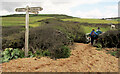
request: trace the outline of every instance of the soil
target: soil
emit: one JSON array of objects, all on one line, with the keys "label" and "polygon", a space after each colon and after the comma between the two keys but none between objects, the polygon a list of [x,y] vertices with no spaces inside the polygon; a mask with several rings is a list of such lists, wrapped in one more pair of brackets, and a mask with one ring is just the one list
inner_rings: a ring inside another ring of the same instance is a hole
[{"label": "soil", "polygon": [[71,56],[68,58],[66,58],[54,60],[47,57],[43,57],[39,59],[34,57],[35,58],[23,58],[21,59],[22,58],[12,60],[6,63],[3,63],[2,66],[2,71],[5,72],[118,72],[118,58],[115,57],[109,54],[107,54],[103,51],[99,51],[95,49],[97,48],[91,46],[90,44],[75,43],[75,45],[74,43],[75,47],[73,51],[72,49]]}]

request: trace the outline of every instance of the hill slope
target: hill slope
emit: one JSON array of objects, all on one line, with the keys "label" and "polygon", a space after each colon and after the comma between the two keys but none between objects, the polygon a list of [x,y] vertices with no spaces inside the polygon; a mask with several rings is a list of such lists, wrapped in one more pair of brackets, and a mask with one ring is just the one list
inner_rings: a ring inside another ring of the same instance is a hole
[{"label": "hill slope", "polygon": [[105,52],[101,51],[97,51],[95,47],[93,47],[90,45],[89,44],[75,43],[75,47],[74,49],[76,50],[72,50],[71,54],[72,54],[69,58],[63,59],[53,60],[49,58],[43,57],[40,59],[31,58],[27,58],[12,60],[11,61],[7,63],[3,63],[2,67],[3,72],[117,72],[118,70],[118,58],[116,58],[110,55],[111,54],[106,54]]}]

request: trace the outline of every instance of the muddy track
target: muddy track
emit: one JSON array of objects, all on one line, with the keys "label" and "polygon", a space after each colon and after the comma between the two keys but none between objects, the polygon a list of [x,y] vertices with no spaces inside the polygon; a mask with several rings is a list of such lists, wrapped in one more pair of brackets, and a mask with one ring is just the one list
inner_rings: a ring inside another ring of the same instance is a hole
[{"label": "muddy track", "polygon": [[69,58],[63,59],[52,60],[52,59],[45,57],[43,57],[39,59],[31,58],[27,58],[12,60],[11,61],[7,63],[3,63],[2,66],[3,73],[4,72],[118,72],[118,58],[114,58],[116,57],[109,55],[111,54],[106,54],[105,52],[101,51],[97,51],[95,47],[93,47],[90,45],[89,44],[75,43],[75,47],[73,51],[72,49],[71,56]]}]

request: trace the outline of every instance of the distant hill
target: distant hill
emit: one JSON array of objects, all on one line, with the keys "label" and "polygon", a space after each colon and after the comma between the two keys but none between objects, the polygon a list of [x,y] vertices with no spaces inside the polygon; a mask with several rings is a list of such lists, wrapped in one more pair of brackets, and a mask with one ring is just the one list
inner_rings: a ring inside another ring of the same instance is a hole
[{"label": "distant hill", "polygon": [[120,17],[113,17],[111,18],[102,18],[102,20],[120,20]]},{"label": "distant hill", "polygon": [[[63,18],[74,18],[74,17],[62,14],[32,14],[28,15],[31,17],[38,16],[44,16],[42,17],[46,16],[44,17],[50,17]],[[25,14],[14,14],[10,15],[0,16],[1,17],[25,17]]]}]

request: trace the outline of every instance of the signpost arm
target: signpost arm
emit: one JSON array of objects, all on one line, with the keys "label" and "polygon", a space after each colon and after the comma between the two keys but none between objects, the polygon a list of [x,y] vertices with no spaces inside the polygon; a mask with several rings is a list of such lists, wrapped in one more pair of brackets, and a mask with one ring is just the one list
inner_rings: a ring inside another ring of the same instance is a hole
[{"label": "signpost arm", "polygon": [[29,40],[28,42],[29,38],[29,10],[28,12],[29,7],[27,5],[26,10],[26,24],[25,28],[26,26],[25,37],[25,55],[27,58],[28,54],[28,46]]}]

